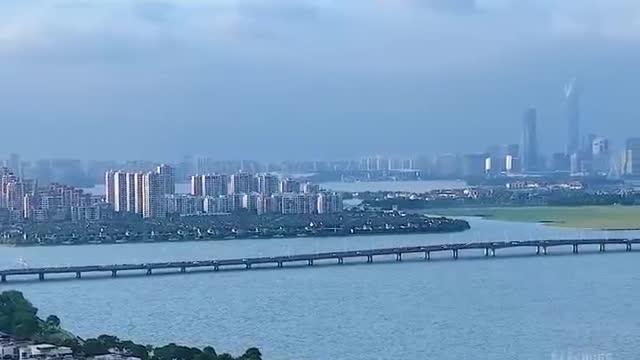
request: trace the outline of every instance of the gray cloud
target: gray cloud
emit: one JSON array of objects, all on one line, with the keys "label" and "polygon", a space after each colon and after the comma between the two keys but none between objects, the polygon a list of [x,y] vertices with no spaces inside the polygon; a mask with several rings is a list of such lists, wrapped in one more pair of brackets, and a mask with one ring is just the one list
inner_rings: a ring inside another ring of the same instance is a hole
[{"label": "gray cloud", "polygon": [[[228,155],[228,150],[242,139],[243,145],[233,157],[338,156],[370,151],[420,152],[482,149],[485,143],[518,141],[520,109],[532,105],[540,108],[542,140],[553,149],[562,149],[562,83],[577,74],[585,85],[585,127],[602,135],[620,138],[640,129],[632,120],[640,116],[625,94],[634,92],[640,30],[640,2],[633,0],[363,0],[343,1],[321,0],[193,0],[189,1],[71,0],[30,1],[6,0],[0,3],[0,99],[0,109],[15,133],[26,134],[42,147],[27,155],[41,154],[107,157],[177,157],[176,151]],[[23,148],[18,137],[0,144],[0,153]],[[291,146],[300,146],[301,150],[290,155]],[[601,126],[603,118],[612,126]]]}]

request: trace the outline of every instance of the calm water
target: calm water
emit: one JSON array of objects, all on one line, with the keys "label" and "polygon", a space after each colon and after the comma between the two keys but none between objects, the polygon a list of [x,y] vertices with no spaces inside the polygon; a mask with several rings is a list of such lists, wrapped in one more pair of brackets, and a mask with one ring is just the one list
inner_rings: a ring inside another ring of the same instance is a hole
[{"label": "calm water", "polygon": [[[500,256],[489,260],[465,252],[466,260],[413,261],[356,265],[304,267],[279,270],[231,271],[166,276],[107,278],[38,282],[30,281],[6,284],[2,287],[23,290],[44,314],[56,313],[62,318],[65,327],[82,336],[110,333],[144,343],[163,344],[171,341],[200,346],[210,344],[220,351],[240,352],[252,345],[262,348],[266,359],[484,359],[551,359],[553,353],[611,357],[615,359],[635,359],[640,352],[640,340],[633,335],[640,331],[640,308],[637,304],[640,280],[639,253],[621,253],[568,255],[569,249],[554,249],[554,255],[543,257]],[[217,258],[423,244],[439,242],[462,242],[492,239],[619,237],[616,233],[554,229],[535,224],[507,223],[474,219],[471,231],[448,235],[418,235],[309,239],[286,239],[36,248],[0,248],[0,267],[15,267],[20,258],[33,266],[154,261]],[[627,232],[624,236],[639,236],[638,232]]]},{"label": "calm water", "polygon": [[457,189],[466,187],[466,183],[464,181],[452,180],[446,180],[442,181],[391,181],[369,182],[332,182],[322,183],[321,186],[326,189],[337,191],[353,192],[370,191],[389,191],[426,192],[433,190],[446,189]]}]

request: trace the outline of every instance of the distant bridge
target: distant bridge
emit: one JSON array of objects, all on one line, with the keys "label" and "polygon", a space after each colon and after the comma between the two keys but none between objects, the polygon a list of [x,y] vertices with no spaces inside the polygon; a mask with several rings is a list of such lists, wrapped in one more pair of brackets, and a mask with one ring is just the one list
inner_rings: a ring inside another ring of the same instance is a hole
[{"label": "distant bridge", "polygon": [[484,250],[484,256],[496,256],[496,250],[510,248],[530,248],[535,249],[535,255],[546,255],[549,247],[570,247],[573,254],[578,254],[580,246],[597,245],[600,252],[605,252],[608,245],[624,245],[626,251],[632,251],[633,244],[640,244],[640,239],[590,239],[588,240],[542,240],[499,242],[458,243],[437,245],[387,248],[363,250],[341,251],[282,256],[193,261],[168,262],[133,264],[126,264],[27,268],[0,270],[0,281],[4,283],[10,277],[34,275],[40,280],[45,280],[46,274],[70,274],[79,279],[86,273],[107,273],[116,278],[120,272],[141,271],[151,276],[155,270],[168,269],[175,269],[182,273],[187,273],[187,269],[209,269],[215,271],[225,268],[235,268],[250,269],[255,265],[271,265],[276,268],[283,268],[285,264],[305,264],[312,267],[315,261],[324,260],[334,260],[339,264],[343,264],[346,258],[357,258],[370,263],[374,262],[374,257],[385,256],[395,256],[395,261],[402,261],[403,255],[408,254],[423,254],[425,260],[431,260],[431,253],[450,252],[453,259],[458,259],[460,250]]}]

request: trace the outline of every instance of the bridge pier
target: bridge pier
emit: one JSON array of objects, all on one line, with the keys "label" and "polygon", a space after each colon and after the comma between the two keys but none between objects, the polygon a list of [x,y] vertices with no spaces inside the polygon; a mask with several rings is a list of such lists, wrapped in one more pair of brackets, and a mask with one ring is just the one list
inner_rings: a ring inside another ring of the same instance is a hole
[{"label": "bridge pier", "polygon": [[281,261],[277,261],[277,268],[282,268],[283,266],[283,262]]},{"label": "bridge pier", "polygon": [[310,259],[308,261],[308,266],[313,266],[314,264],[314,260]]},{"label": "bridge pier", "polygon": [[45,280],[45,274],[43,273],[39,273],[39,280],[41,281]]},{"label": "bridge pier", "polygon": [[536,246],[536,255],[540,255],[541,251],[541,247],[539,246],[540,245]]},{"label": "bridge pier", "polygon": [[245,268],[247,269],[251,269],[252,265],[251,263],[247,263],[246,265],[245,263]]},{"label": "bridge pier", "polygon": [[632,244],[630,243],[626,243],[626,251],[632,251]]},{"label": "bridge pier", "polygon": [[117,277],[117,270],[112,270],[111,275],[113,277]]},{"label": "bridge pier", "polygon": [[572,251],[574,254],[578,254],[579,250],[578,249],[578,244],[572,244]]},{"label": "bridge pier", "polygon": [[599,247],[599,251],[601,252],[605,252],[606,250],[605,244],[604,243],[600,243]]},{"label": "bridge pier", "polygon": [[367,263],[372,263],[373,261],[373,257],[372,255],[368,255],[367,258]]},{"label": "bridge pier", "polygon": [[78,271],[75,275],[76,279],[81,279],[82,277],[82,273]]},{"label": "bridge pier", "polygon": [[548,254],[547,250],[547,246],[543,246],[543,254],[546,255]]},{"label": "bridge pier", "polygon": [[[219,271],[219,265],[214,265],[214,271]],[[279,262],[279,266],[281,267],[281,262]]]},{"label": "bridge pier", "polygon": [[340,257],[338,259],[338,264],[343,264],[343,259],[344,258]]},{"label": "bridge pier", "polygon": [[484,256],[487,257],[489,256],[489,249],[490,248],[486,247],[484,249]]},{"label": "bridge pier", "polygon": [[495,248],[491,248],[490,250],[492,258],[493,257],[497,256],[496,255]]},{"label": "bridge pier", "polygon": [[148,268],[146,272],[146,275],[152,275],[153,271],[152,273],[152,268]]},{"label": "bridge pier", "polygon": [[6,275],[2,274],[4,275],[1,275],[0,280],[0,282],[5,283],[7,282],[7,278]]},{"label": "bridge pier", "polygon": [[185,273],[186,271],[186,267],[181,267],[180,270],[181,273]]},{"label": "bridge pier", "polygon": [[452,250],[453,258],[453,259],[457,260],[458,258],[458,249],[454,249]]},{"label": "bridge pier", "polygon": [[401,262],[402,260],[402,253],[397,253],[396,256],[396,261]]},{"label": "bridge pier", "polygon": [[425,251],[424,255],[424,259],[426,260],[430,260],[431,259],[430,254],[432,252],[428,251]]}]

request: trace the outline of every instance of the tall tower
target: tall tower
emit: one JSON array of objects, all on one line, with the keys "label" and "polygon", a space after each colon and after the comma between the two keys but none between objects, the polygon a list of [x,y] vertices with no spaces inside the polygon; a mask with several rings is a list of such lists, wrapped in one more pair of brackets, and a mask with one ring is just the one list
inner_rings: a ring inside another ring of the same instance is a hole
[{"label": "tall tower", "polygon": [[564,93],[567,107],[568,135],[567,150],[567,154],[571,155],[578,152],[580,149],[579,126],[579,119],[580,115],[579,111],[580,89],[577,82],[577,79],[573,78],[569,83],[565,85]]},{"label": "tall tower", "polygon": [[538,170],[538,157],[537,134],[536,124],[537,118],[537,112],[535,108],[530,108],[525,111],[523,119],[522,139],[520,149],[521,152],[520,159],[522,171],[526,172]]}]

